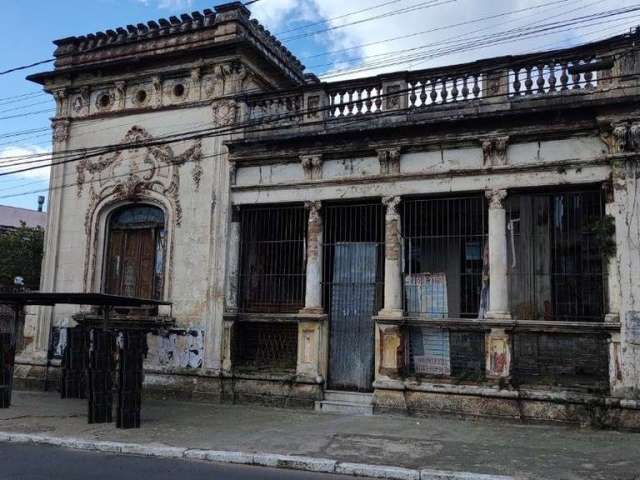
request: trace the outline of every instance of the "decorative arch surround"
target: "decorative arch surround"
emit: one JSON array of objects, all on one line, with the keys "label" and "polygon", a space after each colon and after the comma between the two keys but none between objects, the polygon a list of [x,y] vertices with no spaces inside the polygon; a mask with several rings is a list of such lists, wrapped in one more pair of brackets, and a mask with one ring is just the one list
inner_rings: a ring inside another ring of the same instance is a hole
[{"label": "decorative arch surround", "polygon": [[172,265],[175,228],[180,227],[182,222],[182,209],[179,196],[180,184],[180,167],[187,163],[193,163],[191,174],[195,189],[198,190],[203,171],[201,164],[201,140],[197,141],[180,155],[176,155],[169,145],[145,145],[155,139],[144,129],[134,125],[119,144],[129,148],[95,158],[87,158],[82,160],[77,167],[77,197],[89,196],[88,208],[85,213],[84,227],[87,241],[85,254],[84,287],[85,291],[100,291],[102,284],[103,264],[108,217],[114,210],[127,204],[144,203],[160,207],[165,215],[167,240],[163,295],[167,299],[171,292]]}]

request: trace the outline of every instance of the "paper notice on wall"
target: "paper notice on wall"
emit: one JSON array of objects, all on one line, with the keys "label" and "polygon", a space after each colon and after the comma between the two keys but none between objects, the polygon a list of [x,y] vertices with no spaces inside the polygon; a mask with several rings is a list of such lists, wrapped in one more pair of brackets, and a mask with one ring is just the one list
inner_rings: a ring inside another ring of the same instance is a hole
[{"label": "paper notice on wall", "polygon": [[[451,375],[450,352],[449,331],[429,328],[416,328],[416,331],[412,333],[420,338],[413,339],[414,347],[414,351],[419,350],[421,354],[414,354],[413,358],[415,371],[417,374],[434,375],[442,375],[447,376]],[[414,344],[419,343],[419,345]]]}]

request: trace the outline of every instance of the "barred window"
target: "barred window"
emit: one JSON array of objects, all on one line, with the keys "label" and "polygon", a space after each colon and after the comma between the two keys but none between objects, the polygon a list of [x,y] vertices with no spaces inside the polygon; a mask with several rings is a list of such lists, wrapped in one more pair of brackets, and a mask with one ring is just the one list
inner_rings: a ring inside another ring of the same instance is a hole
[{"label": "barred window", "polygon": [[606,312],[605,292],[606,280],[606,257],[612,243],[611,232],[604,214],[604,201],[602,192],[595,188],[587,191],[563,191],[509,195],[507,202],[507,220],[510,302],[512,317],[522,320],[572,321],[602,321]]},{"label": "barred window", "polygon": [[270,206],[248,207],[241,209],[241,242],[240,251],[241,259],[239,304],[243,312],[275,313],[296,312],[304,307],[305,285],[306,274],[305,251],[307,220],[307,212],[303,205],[288,205],[286,206]]},{"label": "barred window", "polygon": [[486,240],[487,229],[486,214],[486,202],[482,194],[471,196],[457,197],[409,198],[402,201],[402,227],[404,239],[404,286],[406,311],[410,314],[432,318],[483,318],[488,296],[488,250]]}]

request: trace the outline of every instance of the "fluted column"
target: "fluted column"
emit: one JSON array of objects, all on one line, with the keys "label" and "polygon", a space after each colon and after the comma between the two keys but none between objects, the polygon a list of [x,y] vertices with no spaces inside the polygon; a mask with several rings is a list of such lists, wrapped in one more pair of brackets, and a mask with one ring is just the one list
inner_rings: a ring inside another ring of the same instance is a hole
[{"label": "fluted column", "polygon": [[302,313],[313,314],[323,314],[322,297],[322,269],[323,257],[322,246],[323,226],[320,212],[321,208],[321,202],[307,202],[305,205],[309,211],[307,237],[306,268],[306,279],[305,306]]},{"label": "fluted column", "polygon": [[508,279],[506,213],[504,202],[507,195],[507,190],[497,189],[488,191],[486,195],[489,200],[489,216],[488,220],[489,228],[489,275],[490,279],[489,300],[489,309],[485,318],[498,319],[511,319],[509,307]]},{"label": "fluted column", "polygon": [[398,209],[401,198],[399,196],[383,198],[383,202],[386,207],[385,224],[385,272],[384,295],[384,308],[379,314],[379,316],[386,317],[403,317],[402,286],[401,221]]}]

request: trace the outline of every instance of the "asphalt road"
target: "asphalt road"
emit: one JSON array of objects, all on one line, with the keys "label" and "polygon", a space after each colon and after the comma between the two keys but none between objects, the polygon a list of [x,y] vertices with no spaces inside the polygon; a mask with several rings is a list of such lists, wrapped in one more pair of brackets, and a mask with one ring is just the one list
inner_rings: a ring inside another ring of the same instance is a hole
[{"label": "asphalt road", "polygon": [[254,467],[216,464],[200,462],[117,455],[77,451],[45,446],[0,443],[0,480],[9,480],[157,480],[343,480],[354,480],[350,477]]}]

